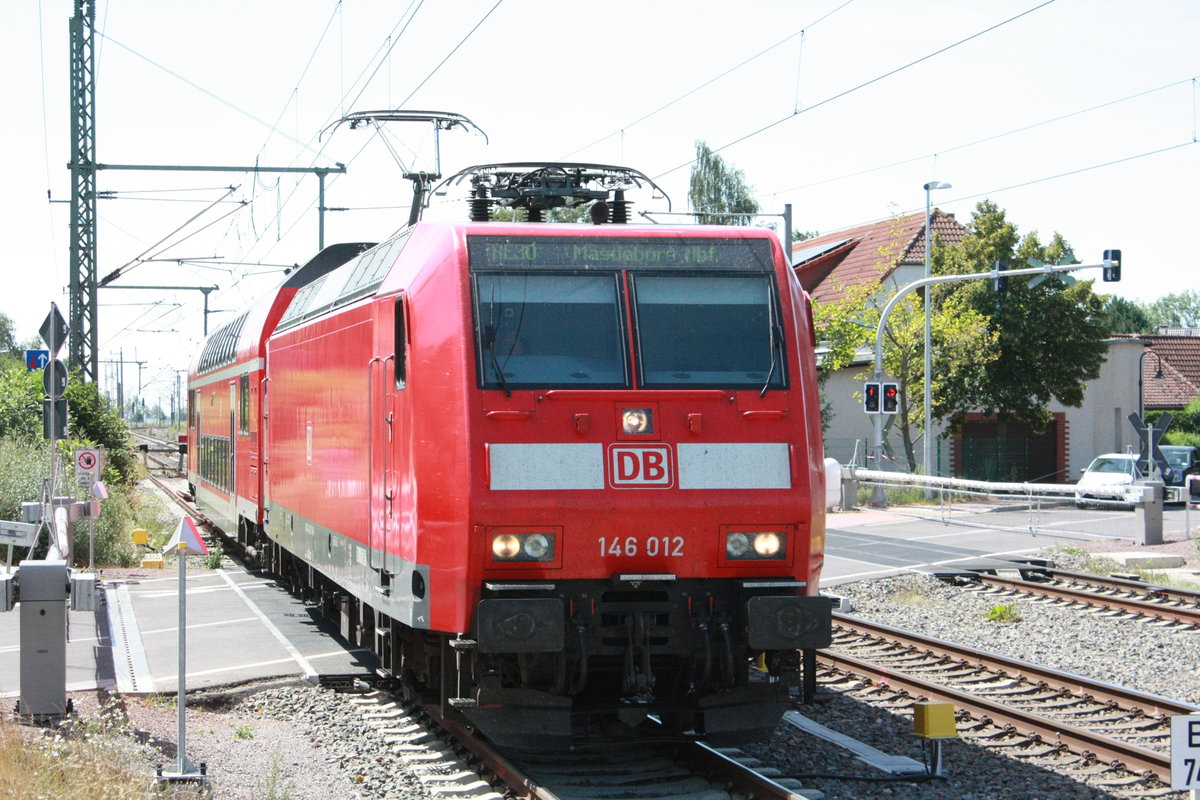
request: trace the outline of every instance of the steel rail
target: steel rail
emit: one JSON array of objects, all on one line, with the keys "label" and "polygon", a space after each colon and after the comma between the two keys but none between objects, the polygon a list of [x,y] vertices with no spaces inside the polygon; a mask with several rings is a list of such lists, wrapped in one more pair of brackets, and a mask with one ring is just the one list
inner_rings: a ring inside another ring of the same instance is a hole
[{"label": "steel rail", "polygon": [[728,788],[735,790],[731,794],[740,794],[745,797],[763,800],[804,800],[808,795],[797,794],[779,783],[702,742],[697,742],[677,751],[679,756],[690,768],[716,778]]},{"label": "steel rail", "polygon": [[1060,743],[1073,752],[1094,757],[1107,763],[1121,766],[1131,772],[1152,776],[1169,785],[1171,778],[1171,763],[1169,755],[1155,752],[1135,745],[1006,706],[1000,703],[914,677],[897,670],[822,649],[817,659],[834,668],[868,677],[893,689],[901,688],[915,696],[934,701],[949,702],[980,720],[1011,727],[1017,733],[1043,743]]},{"label": "steel rail", "polygon": [[425,705],[424,710],[453,738],[455,742],[473,755],[499,780],[513,792],[513,796],[533,800],[558,800],[557,796],[547,787],[542,785],[498,751],[490,742],[478,736],[468,727],[442,716],[436,706]]},{"label": "steel rail", "polygon": [[1089,605],[1117,609],[1131,613],[1168,620],[1191,626],[1200,627],[1200,609],[1167,606],[1151,602],[1137,600],[1060,586],[1051,586],[1040,582],[1006,578],[990,575],[979,575],[974,580],[981,584],[1010,589],[1053,599],[1071,600]]},{"label": "steel rail", "polygon": [[1049,578],[1106,587],[1118,590],[1125,590],[1147,594],[1186,603],[1200,604],[1200,591],[1151,583],[1135,579],[1096,575],[1071,571],[1051,569],[1032,570],[1033,574],[1045,575]]},{"label": "steel rail", "polygon": [[1095,700],[1109,701],[1156,716],[1200,714],[1200,706],[1120,686],[1094,680],[1071,673],[990,652],[982,651],[958,644],[846,615],[834,614],[834,625],[891,640],[938,655],[970,662],[1001,672],[1006,676],[1019,676],[1033,683],[1078,694],[1084,694]]}]

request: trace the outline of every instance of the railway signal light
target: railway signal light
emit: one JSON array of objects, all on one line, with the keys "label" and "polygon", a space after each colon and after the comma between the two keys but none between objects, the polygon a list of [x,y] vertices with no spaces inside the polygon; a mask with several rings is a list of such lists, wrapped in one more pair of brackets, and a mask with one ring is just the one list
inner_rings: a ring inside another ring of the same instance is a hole
[{"label": "railway signal light", "polygon": [[864,412],[871,414],[875,414],[880,413],[880,383],[874,382],[867,382],[864,386]]},{"label": "railway signal light", "polygon": [[882,413],[889,414],[893,414],[897,412],[898,408],[899,388],[897,383],[882,383]]},{"label": "railway signal light", "polygon": [[1121,278],[1121,261],[1122,257],[1121,250],[1117,249],[1103,251],[1103,282],[1119,282]]}]

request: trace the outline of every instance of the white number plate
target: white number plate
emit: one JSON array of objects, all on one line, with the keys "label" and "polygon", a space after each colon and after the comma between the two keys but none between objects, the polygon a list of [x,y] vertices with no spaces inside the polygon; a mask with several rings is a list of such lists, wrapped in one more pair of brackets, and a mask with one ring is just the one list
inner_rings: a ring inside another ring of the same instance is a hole
[{"label": "white number plate", "polygon": [[600,557],[634,557],[639,556],[680,558],[684,556],[684,536],[635,537],[599,537]]}]

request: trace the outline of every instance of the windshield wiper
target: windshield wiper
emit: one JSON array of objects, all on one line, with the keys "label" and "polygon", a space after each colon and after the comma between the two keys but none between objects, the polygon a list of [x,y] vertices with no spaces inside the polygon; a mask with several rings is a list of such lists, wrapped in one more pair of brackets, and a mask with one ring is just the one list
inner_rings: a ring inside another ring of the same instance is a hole
[{"label": "windshield wiper", "polygon": [[483,332],[483,343],[500,388],[504,391],[506,397],[511,397],[511,392],[508,388],[506,382],[503,372],[496,355],[496,333],[494,325],[485,325]]},{"label": "windshield wiper", "polygon": [[781,326],[777,324],[769,324],[771,357],[771,362],[766,380],[759,394],[759,398],[764,397],[769,388],[779,361],[779,355],[782,350],[783,334]]}]

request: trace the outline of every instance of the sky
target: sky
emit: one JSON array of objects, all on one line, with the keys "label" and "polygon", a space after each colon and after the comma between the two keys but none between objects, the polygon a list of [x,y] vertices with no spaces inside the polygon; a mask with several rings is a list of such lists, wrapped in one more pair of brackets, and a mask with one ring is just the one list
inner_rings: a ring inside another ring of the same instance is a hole
[{"label": "sky", "polygon": [[[985,4],[951,0],[612,0],[603,4],[542,0],[204,0],[96,0],[96,160],[107,165],[311,167],[346,166],[346,174],[327,177],[325,242],[382,241],[406,222],[411,190],[404,171],[437,169],[433,129],[425,124],[391,124],[383,132],[332,125],[353,111],[402,108],[462,113],[484,133],[454,128],[436,137],[443,175],[480,163],[566,160],[631,166],[652,179],[679,213],[687,211],[687,182],[697,140],[706,142],[752,186],[764,213],[779,213],[790,202],[796,229],[823,233],[925,209],[927,181],[953,184],[930,194],[931,204],[967,223],[980,200],[991,199],[1023,233],[1063,234],[1083,263],[1098,263],[1105,248],[1124,251],[1122,283],[1096,283],[1098,291],[1144,302],[1200,286],[1194,229],[1200,218],[1200,3],[1195,0],[991,0]],[[193,287],[179,290],[101,289],[99,297],[100,384],[111,393],[124,359],[124,392],[169,409],[171,391],[203,340],[205,287],[210,287],[208,328],[214,330],[318,250],[317,178],[310,174],[105,170],[98,172],[98,275],[126,268],[112,285]],[[11,317],[22,344],[34,337],[52,302],[68,315],[70,183],[69,0],[0,2],[0,98],[7,157],[0,200],[5,249],[0,311]],[[447,197],[431,204],[430,218],[463,218],[463,206]],[[635,213],[667,210],[665,198],[636,197]]]}]

